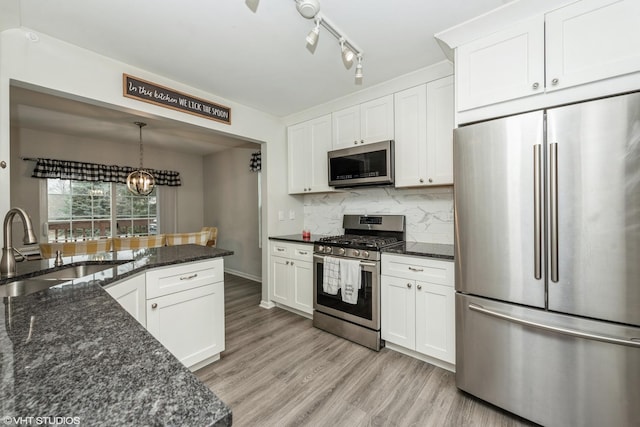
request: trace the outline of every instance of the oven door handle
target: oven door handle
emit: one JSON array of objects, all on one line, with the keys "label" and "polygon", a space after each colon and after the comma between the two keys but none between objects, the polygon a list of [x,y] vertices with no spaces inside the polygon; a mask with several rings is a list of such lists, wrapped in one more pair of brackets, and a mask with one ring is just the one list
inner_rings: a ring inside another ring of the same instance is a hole
[{"label": "oven door handle", "polygon": [[[377,265],[377,264],[372,262],[360,261],[360,265],[362,266],[369,267],[376,267]],[[324,257],[325,256],[321,255],[314,254],[313,258],[319,260],[319,261],[323,261]],[[339,257],[334,257],[337,258]]]}]

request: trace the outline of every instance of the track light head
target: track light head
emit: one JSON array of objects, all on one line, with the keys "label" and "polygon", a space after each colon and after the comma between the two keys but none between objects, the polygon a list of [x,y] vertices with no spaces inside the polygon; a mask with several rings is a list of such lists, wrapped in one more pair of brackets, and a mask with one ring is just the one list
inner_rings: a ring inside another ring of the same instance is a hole
[{"label": "track light head", "polygon": [[316,19],[316,24],[314,28],[310,31],[306,38],[306,42],[311,46],[315,46],[317,42],[319,35],[319,33],[320,19]]},{"label": "track light head", "polygon": [[363,78],[362,65],[362,55],[360,54],[357,55],[358,62],[356,66],[355,77],[357,79],[361,79]]},{"label": "track light head", "polygon": [[343,60],[347,63],[351,63],[352,62],[354,57],[354,53],[349,47],[345,45],[345,40],[344,38],[340,38],[340,42],[342,53]]}]

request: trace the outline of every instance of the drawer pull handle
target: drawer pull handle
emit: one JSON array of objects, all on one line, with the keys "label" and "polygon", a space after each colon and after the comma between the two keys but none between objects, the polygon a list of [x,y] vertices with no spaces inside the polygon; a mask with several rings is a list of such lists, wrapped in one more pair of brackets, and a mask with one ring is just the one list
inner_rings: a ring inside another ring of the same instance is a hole
[{"label": "drawer pull handle", "polygon": [[417,286],[418,291],[419,290],[423,289],[422,288],[422,287],[419,283]]},{"label": "drawer pull handle", "polygon": [[424,269],[412,267],[408,267],[409,270],[416,272],[423,272],[424,270]]},{"label": "drawer pull handle", "polygon": [[158,306],[157,303],[153,303],[151,306],[152,309],[158,308],[156,307]]},{"label": "drawer pull handle", "polygon": [[286,250],[283,248],[277,248],[277,251],[282,252]]},{"label": "drawer pull handle", "polygon": [[194,278],[198,276],[198,274],[196,273],[193,274],[188,276],[184,276],[180,277],[180,280],[189,280]]},{"label": "drawer pull handle", "polygon": [[306,251],[299,251],[299,254],[303,255],[307,255],[309,253]]}]

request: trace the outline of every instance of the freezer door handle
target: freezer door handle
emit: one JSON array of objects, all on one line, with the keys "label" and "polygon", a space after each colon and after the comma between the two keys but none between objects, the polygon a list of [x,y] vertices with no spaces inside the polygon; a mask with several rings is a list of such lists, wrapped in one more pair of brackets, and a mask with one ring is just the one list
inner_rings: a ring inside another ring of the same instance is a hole
[{"label": "freezer door handle", "polygon": [[558,157],[558,143],[550,143],[550,180],[549,184],[550,222],[550,257],[551,269],[550,276],[552,282],[558,282],[559,278],[558,267]]},{"label": "freezer door handle", "polygon": [[618,338],[584,332],[576,330],[549,325],[529,320],[517,318],[510,315],[487,309],[477,304],[472,303],[467,306],[471,310],[514,323],[529,327],[540,329],[545,331],[557,333],[574,337],[598,341],[612,344],[623,345],[633,347],[640,348],[640,341],[637,337],[627,338]]},{"label": "freezer door handle", "polygon": [[541,172],[541,144],[537,144],[533,146],[534,151],[533,156],[534,163],[533,167],[534,197],[534,277],[538,280],[542,278],[542,205],[541,201],[542,197]]}]

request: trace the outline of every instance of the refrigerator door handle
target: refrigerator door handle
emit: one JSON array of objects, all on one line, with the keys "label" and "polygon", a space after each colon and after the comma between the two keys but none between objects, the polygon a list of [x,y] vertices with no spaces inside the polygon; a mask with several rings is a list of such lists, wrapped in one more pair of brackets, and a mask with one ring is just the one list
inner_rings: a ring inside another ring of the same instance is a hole
[{"label": "refrigerator door handle", "polygon": [[541,144],[537,144],[533,146],[533,157],[534,163],[533,167],[534,197],[534,277],[538,280],[542,278],[542,206],[541,163]]},{"label": "refrigerator door handle", "polygon": [[550,166],[549,197],[550,201],[550,261],[551,265],[550,280],[557,283],[559,279],[558,266],[558,157],[558,143],[551,143],[549,156]]},{"label": "refrigerator door handle", "polygon": [[477,304],[472,303],[467,306],[470,310],[518,324],[547,331],[584,339],[599,341],[607,343],[627,346],[640,348],[640,342],[639,338],[631,338],[625,339],[594,334],[571,329],[548,325],[537,322],[514,317],[510,315],[487,309]]}]

